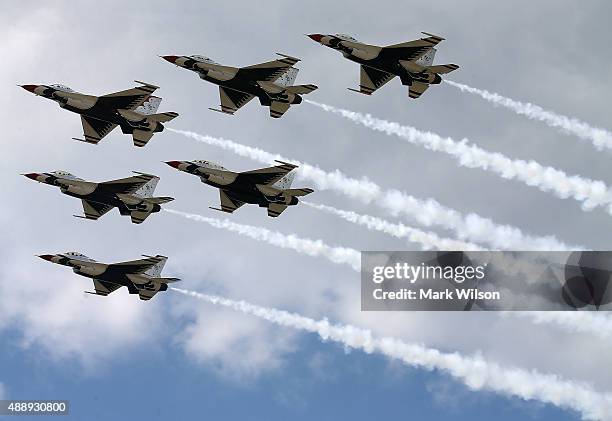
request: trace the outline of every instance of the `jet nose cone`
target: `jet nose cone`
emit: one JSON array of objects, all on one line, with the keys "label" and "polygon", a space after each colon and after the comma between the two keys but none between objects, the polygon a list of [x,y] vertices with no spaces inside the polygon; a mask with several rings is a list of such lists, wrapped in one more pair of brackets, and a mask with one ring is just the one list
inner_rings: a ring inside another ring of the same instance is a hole
[{"label": "jet nose cone", "polygon": [[45,254],[44,255],[40,255],[37,257],[41,257],[40,258],[45,260],[50,261],[52,260],[54,256],[53,255]]},{"label": "jet nose cone", "polygon": [[307,36],[313,40],[317,42],[320,42],[323,37],[323,35],[321,34],[308,34]]},{"label": "jet nose cone", "polygon": [[21,174],[33,180],[36,180],[39,175],[38,173],[29,173],[25,174]]},{"label": "jet nose cone", "polygon": [[28,91],[33,93],[38,86],[39,85],[33,85],[30,84],[26,85],[20,85],[22,88]]},{"label": "jet nose cone", "polygon": [[167,161],[166,164],[174,168],[178,168],[181,163],[181,161]]},{"label": "jet nose cone", "polygon": [[178,56],[170,55],[166,55],[168,56],[161,56],[162,58],[171,63],[174,64],[178,58]]}]

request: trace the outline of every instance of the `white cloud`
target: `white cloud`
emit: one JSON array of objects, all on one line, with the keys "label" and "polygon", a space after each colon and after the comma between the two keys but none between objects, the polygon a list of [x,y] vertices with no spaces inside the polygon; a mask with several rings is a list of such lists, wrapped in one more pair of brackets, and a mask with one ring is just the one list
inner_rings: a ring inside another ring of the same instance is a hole
[{"label": "white cloud", "polygon": [[221,375],[233,381],[244,382],[250,382],[263,373],[279,370],[283,367],[285,354],[294,351],[293,339],[295,335],[291,332],[282,332],[272,325],[228,310],[200,307],[194,311],[195,319],[186,326],[182,332],[177,335],[176,340],[192,360],[209,368]]},{"label": "white cloud", "polygon": [[0,328],[18,327],[21,334],[19,343],[23,348],[42,347],[46,356],[56,360],[71,360],[75,358],[88,369],[96,369],[110,360],[116,360],[118,351],[130,349],[151,341],[162,334],[157,327],[162,316],[160,302],[145,303],[128,294],[124,287],[108,297],[101,297],[84,294],[83,290],[92,290],[91,280],[77,276],[67,268],[54,265],[55,271],[44,271],[49,263],[32,256],[29,261],[19,260],[12,265],[1,268],[4,281],[0,287]]}]

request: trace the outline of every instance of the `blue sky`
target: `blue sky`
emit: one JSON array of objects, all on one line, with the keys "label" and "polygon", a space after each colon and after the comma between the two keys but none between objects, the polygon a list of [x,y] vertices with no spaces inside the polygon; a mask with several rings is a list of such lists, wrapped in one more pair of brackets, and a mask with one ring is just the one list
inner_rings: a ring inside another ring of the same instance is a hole
[{"label": "blue sky", "polygon": [[9,398],[18,397],[57,399],[70,399],[72,412],[68,419],[188,419],[197,417],[251,420],[269,419],[322,420],[350,419],[363,420],[402,417],[436,420],[458,419],[481,420],[497,419],[501,420],[530,419],[571,420],[577,418],[571,414],[547,405],[497,397],[493,393],[471,392],[447,376],[409,368],[399,363],[391,363],[386,358],[354,351],[347,353],[340,345],[320,342],[314,335],[300,334],[298,350],[285,358],[282,369],[245,382],[228,379],[209,367],[194,366],[178,347],[167,344],[143,357],[136,355],[117,355],[117,361],[97,372],[84,374],[73,361],[52,362],[44,355],[34,351],[25,352],[13,344],[15,336],[5,332],[2,338],[4,344],[0,369],[10,389]]},{"label": "blue sky", "polygon": [[[70,398],[75,419],[193,418],[264,419],[362,419],[401,417],[423,419],[578,419],[576,413],[491,392],[474,392],[446,375],[408,368],[378,355],[346,351],[338,344],[169,292],[142,303],[120,290],[105,298],[86,296],[91,281],[37,258],[34,254],[79,251],[102,262],[116,262],[156,253],[170,256],[163,275],[182,277],[181,288],[207,292],[369,329],[375,334],[463,355],[478,355],[498,365],[548,373],[589,385],[600,394],[612,390],[611,337],[499,314],[360,312],[359,274],[342,265],[277,248],[163,212],[136,226],[113,211],[94,223],[71,217],[81,211],[79,202],[18,174],[63,169],[95,182],[120,178],[139,170],[161,176],[156,193],[177,198],[169,207],[217,218],[218,192],[165,165],[162,161],[206,159],[237,171],[253,170],[262,164],[167,131],[160,133],[144,148],[134,148],[129,137],[115,131],[96,147],[71,140],[82,132],[78,117],[15,86],[30,83],[62,83],[82,92],[100,95],[132,87],[135,79],[160,85],[161,109],[181,114],[167,126],[227,138],[359,179],[364,177],[387,189],[397,189],[425,200],[431,198],[462,214],[474,213],[536,236],[554,235],[565,242],[605,250],[611,247],[612,220],[604,211],[584,212],[574,200],[564,200],[521,183],[457,165],[454,159],[367,129],[302,103],[276,121],[254,100],[232,117],[206,110],[218,106],[218,88],[164,61],[157,55],[202,54],[227,65],[244,66],[273,59],[277,51],[301,58],[297,84],[316,83],[320,88],[308,98],[460,139],[465,137],[482,147],[518,159],[528,159],[611,184],[609,156],[585,142],[491,105],[446,84],[432,87],[416,102],[396,79],[368,98],[345,90],[359,82],[358,66],[305,37],[304,33],[348,33],[365,42],[384,45],[415,39],[423,30],[444,36],[435,63],[457,63],[462,67],[452,74],[453,80],[532,102],[601,127],[610,127],[608,94],[612,89],[609,50],[611,6],[609,2],[527,1],[494,4],[486,1],[411,3],[400,0],[377,1],[376,9],[356,7],[351,1],[267,4],[239,1],[212,6],[200,1],[183,1],[179,5],[161,1],[5,2],[0,8],[0,30],[6,62],[0,71],[0,103],[4,113],[0,160],[0,193],[5,200],[0,210],[0,348],[0,389],[9,398]],[[295,206],[273,220],[259,208],[244,206],[230,220],[360,250],[418,249],[418,245],[351,224],[306,206]],[[385,213],[381,208],[328,190],[308,196],[314,202],[378,216],[451,237],[451,232]],[[297,174],[295,187],[312,187]]]}]

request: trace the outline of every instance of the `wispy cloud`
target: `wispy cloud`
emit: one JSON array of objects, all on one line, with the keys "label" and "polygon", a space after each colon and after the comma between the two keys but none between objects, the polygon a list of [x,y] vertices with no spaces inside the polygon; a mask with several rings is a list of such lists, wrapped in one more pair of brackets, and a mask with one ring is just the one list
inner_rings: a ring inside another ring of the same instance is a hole
[{"label": "wispy cloud", "polygon": [[593,127],[586,123],[574,118],[558,114],[552,111],[546,110],[539,106],[534,104],[517,101],[499,94],[476,88],[449,80],[443,80],[448,84],[457,88],[464,92],[470,93],[478,96],[495,105],[504,107],[513,111],[530,119],[543,122],[550,127],[557,128],[563,132],[572,134],[582,139],[591,141],[598,150],[608,149],[612,149],[612,132],[601,128]]},{"label": "wispy cloud", "polygon": [[605,206],[609,213],[612,213],[612,193],[604,182],[599,180],[593,180],[577,175],[568,175],[564,171],[548,166],[544,166],[533,160],[512,159],[500,153],[487,151],[471,143],[465,138],[459,141],[430,132],[419,130],[413,127],[373,117],[369,114],[364,114],[312,101],[306,99],[306,102],[329,112],[343,117],[373,130],[379,131],[391,136],[396,136],[412,144],[420,145],[429,150],[445,153],[455,158],[460,166],[471,168],[478,168],[488,171],[506,179],[515,179],[529,186],[533,186],[544,192],[550,192],[559,198],[565,199],[570,197],[580,202],[583,210],[590,210],[599,206]]},{"label": "wispy cloud", "polygon": [[489,219],[473,213],[465,215],[453,209],[447,208],[433,199],[420,199],[395,189],[385,190],[366,178],[357,179],[346,176],[338,170],[329,172],[309,164],[241,144],[231,140],[200,134],[193,132],[168,128],[168,130],[198,141],[230,151],[242,156],[267,164],[277,160],[292,162],[300,166],[297,170],[298,175],[313,182],[317,190],[331,190],[366,203],[373,203],[394,216],[400,215],[407,216],[426,227],[438,226],[452,231],[458,239],[484,244],[494,249],[533,250],[570,250],[583,249],[586,247],[567,245],[553,236],[538,237],[523,233],[519,228],[507,225],[499,225]]},{"label": "wispy cloud", "polygon": [[497,392],[503,395],[528,400],[536,400],[563,408],[578,411],[585,420],[609,420],[612,413],[612,396],[597,392],[588,384],[563,379],[556,375],[540,373],[534,370],[529,371],[514,367],[505,367],[485,359],[481,355],[465,356],[458,353],[446,353],[418,344],[410,344],[391,337],[377,338],[368,330],[349,325],[332,324],[327,320],[315,320],[295,313],[259,306],[243,301],[236,301],[217,296],[204,294],[177,288],[170,288],[174,291],[260,318],[276,324],[318,334],[323,341],[332,340],[352,349],[359,349],[369,354],[375,352],[400,361],[410,366],[428,370],[439,370],[449,374],[463,383],[472,390],[485,390]]},{"label": "wispy cloud", "polygon": [[322,257],[336,264],[344,264],[349,266],[356,271],[360,271],[360,252],[351,248],[330,246],[326,244],[321,240],[304,239],[292,234],[284,234],[277,231],[272,231],[262,227],[240,224],[224,219],[211,218],[196,214],[188,213],[171,209],[164,209],[166,212],[199,222],[206,223],[213,227],[237,233],[255,240],[267,243],[280,248],[290,249],[302,254],[314,257]]}]

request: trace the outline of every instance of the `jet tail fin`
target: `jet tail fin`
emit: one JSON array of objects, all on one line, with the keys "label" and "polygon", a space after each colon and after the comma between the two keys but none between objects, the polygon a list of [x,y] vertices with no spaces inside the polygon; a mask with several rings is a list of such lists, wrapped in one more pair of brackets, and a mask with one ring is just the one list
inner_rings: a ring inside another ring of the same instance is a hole
[{"label": "jet tail fin", "polygon": [[288,173],[279,180],[273,184],[272,183],[272,187],[285,190],[290,188],[295,176],[295,172],[291,171]]},{"label": "jet tail fin", "polygon": [[[134,192],[133,194],[145,198],[151,198],[153,195],[156,187],[159,181],[159,177],[153,177]],[[141,174],[143,173],[134,172],[137,174]]]},{"label": "jet tail fin", "polygon": [[414,62],[422,66],[429,66],[433,65],[433,61],[437,50],[435,48],[431,48],[417,60]]},{"label": "jet tail fin", "polygon": [[278,78],[275,82],[277,84],[284,87],[288,87],[292,85],[294,82],[296,78],[299,71],[299,69],[292,67],[290,67],[287,71]]},{"label": "jet tail fin", "polygon": [[150,96],[145,102],[134,110],[139,113],[145,115],[151,115],[156,113],[162,100],[162,98],[155,96]]},{"label": "jet tail fin", "polygon": [[155,256],[151,256],[143,255],[145,257],[158,260],[158,262],[142,273],[149,277],[154,279],[159,277],[167,260],[167,257],[159,255]]}]

